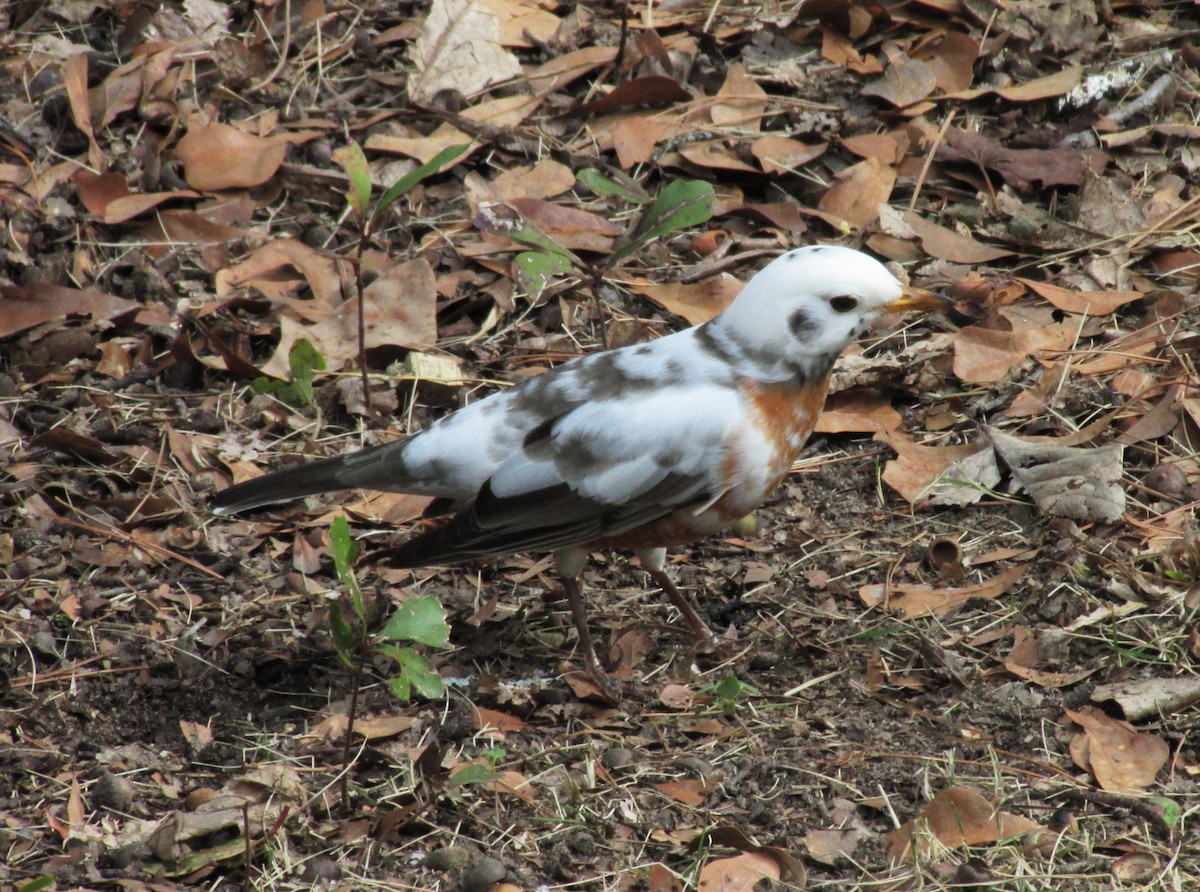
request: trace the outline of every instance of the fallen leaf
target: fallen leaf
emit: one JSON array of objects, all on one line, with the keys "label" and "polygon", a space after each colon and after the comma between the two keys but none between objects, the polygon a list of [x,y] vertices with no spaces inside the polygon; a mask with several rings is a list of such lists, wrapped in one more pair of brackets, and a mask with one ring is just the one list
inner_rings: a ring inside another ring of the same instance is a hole
[{"label": "fallen leaf", "polygon": [[1167,763],[1170,753],[1169,745],[1157,735],[1138,732],[1126,722],[1113,719],[1094,707],[1085,707],[1077,711],[1065,709],[1065,715],[1084,729],[1071,743],[1071,753],[1079,767],[1091,771],[1102,789],[1117,792],[1136,792],[1150,787],[1154,782],[1158,772]]},{"label": "fallen leaf", "polygon": [[911,857],[927,859],[935,852],[930,837],[950,849],[987,844],[1015,838],[1041,828],[1036,822],[1022,816],[1000,811],[979,792],[970,788],[959,786],[940,791],[918,816],[910,820],[891,834],[888,850],[889,855],[895,862]]},{"label": "fallen leaf", "polygon": [[840,392],[829,396],[813,431],[820,433],[874,432],[899,429],[904,419],[892,406],[890,396],[876,392],[856,390]]},{"label": "fallen leaf", "polygon": [[653,784],[654,788],[664,795],[688,806],[695,808],[702,805],[707,796],[708,791],[704,782],[698,779],[679,779],[666,782]]},{"label": "fallen leaf", "polygon": [[1097,150],[1084,151],[1072,148],[1037,149],[1009,149],[996,139],[977,132],[951,129],[945,135],[937,150],[937,158],[947,161],[967,163],[996,172],[1018,192],[1034,192],[1036,182],[1042,186],[1065,185],[1080,186],[1105,154]]},{"label": "fallen leaf", "polygon": [[988,426],[983,429],[999,455],[1012,471],[1016,482],[1032,497],[1039,510],[1047,514],[1092,522],[1113,522],[1123,517],[1126,501],[1125,493],[1118,483],[1122,477],[1124,447],[1118,443],[1096,448],[1062,446],[1019,438]]},{"label": "fallen leaf", "polygon": [[287,136],[264,138],[226,124],[197,122],[192,124],[176,146],[176,154],[184,165],[184,177],[192,188],[203,191],[212,191],[234,188],[248,188],[260,185],[272,177],[284,160],[290,140]]},{"label": "fallen leaf", "polygon": [[1120,307],[1144,297],[1142,293],[1135,291],[1076,291],[1047,283],[1021,278],[1015,279],[1036,293],[1064,312],[1096,316],[1110,314]]},{"label": "fallen leaf", "polygon": [[663,75],[648,75],[624,82],[602,97],[581,104],[572,110],[571,114],[593,116],[608,114],[630,108],[648,106],[657,107],[690,100],[692,95],[674,78]]},{"label": "fallen leaf", "polygon": [[905,222],[919,238],[926,253],[936,258],[956,263],[973,264],[985,263],[1014,254],[1009,250],[981,243],[968,236],[926,221],[914,212],[908,212],[904,218]]},{"label": "fallen leaf", "polygon": [[714,98],[710,111],[711,121],[718,127],[734,128],[741,133],[757,133],[761,130],[762,116],[767,107],[768,95],[741,63],[734,63],[727,68],[725,80]]},{"label": "fallen leaf", "polygon": [[956,377],[967,383],[991,383],[1002,380],[1015,368],[1023,363],[1032,355],[1040,352],[1065,350],[1075,342],[1077,327],[1064,323],[1041,327],[1016,330],[1004,330],[972,325],[959,330],[954,341],[953,371]]},{"label": "fallen leaf", "polygon": [[994,489],[1001,479],[992,449],[973,444],[936,447],[915,443],[898,430],[885,430],[876,434],[876,438],[888,444],[897,452],[897,459],[886,464],[881,478],[911,504],[928,498],[935,504],[963,505],[976,503],[989,489]]},{"label": "fallen leaf", "polygon": [[424,105],[430,103],[441,91],[452,90],[465,96],[472,96],[490,86],[521,76],[522,72],[517,58],[501,45],[500,25],[496,17],[481,3],[474,0],[433,0],[417,38],[412,45],[412,60],[417,73],[408,79],[408,95],[413,102]]},{"label": "fallen leaf", "polygon": [[101,291],[71,288],[43,282],[32,282],[24,286],[0,284],[0,339],[44,323],[63,319],[74,315],[111,320],[141,308],[139,304]]},{"label": "fallen leaf", "polygon": [[888,43],[882,49],[889,62],[882,77],[862,87],[861,94],[878,97],[900,107],[910,105],[930,95],[937,86],[938,76],[928,65],[912,58],[902,51],[896,44]]},{"label": "fallen leaf", "polygon": [[646,297],[666,310],[685,319],[691,325],[702,324],[720,313],[729,305],[744,286],[741,281],[730,275],[723,274],[694,283],[677,282],[660,284],[641,279],[627,279],[622,283],[631,290]]},{"label": "fallen leaf", "polygon": [[1045,688],[1058,689],[1071,686],[1086,678],[1098,670],[1095,666],[1073,672],[1049,672],[1038,667],[1041,660],[1038,637],[1028,629],[1022,626],[1017,626],[1014,632],[1014,644],[1004,662],[1005,668],[1012,674]]},{"label": "fallen leaf", "polygon": [[804,834],[804,843],[810,857],[824,864],[832,866],[837,864],[840,860],[852,858],[864,834],[861,830],[851,828],[847,829],[813,830]]},{"label": "fallen leaf", "polygon": [[897,176],[895,170],[878,159],[871,157],[838,173],[838,181],[822,197],[818,205],[819,210],[844,220],[855,228],[862,228],[874,222],[879,217],[879,206],[887,202],[891,195]]},{"label": "fallen leaf", "polygon": [[892,584],[882,583],[863,586],[857,594],[867,607],[881,606],[897,613],[904,619],[909,620],[924,616],[943,616],[957,609],[970,599],[992,599],[1003,594],[1029,569],[1028,565],[1021,565],[1002,572],[978,584],[953,588],[938,588],[925,584]]},{"label": "fallen leaf", "polygon": [[[426,259],[418,258],[392,267],[368,284],[364,295],[366,348],[401,347],[420,350],[430,348],[436,341],[436,287],[432,269]],[[358,300],[353,295],[310,324],[303,324],[286,315],[280,317],[280,340],[273,355],[262,367],[263,374],[286,380],[290,370],[289,357],[292,346],[302,338],[308,339],[323,357],[328,371],[337,371],[358,354]]]},{"label": "fallen leaf", "polygon": [[701,869],[697,888],[706,892],[751,892],[763,880],[776,881],[780,880],[780,870],[776,862],[764,854],[749,852],[729,858],[721,858],[710,861]]}]

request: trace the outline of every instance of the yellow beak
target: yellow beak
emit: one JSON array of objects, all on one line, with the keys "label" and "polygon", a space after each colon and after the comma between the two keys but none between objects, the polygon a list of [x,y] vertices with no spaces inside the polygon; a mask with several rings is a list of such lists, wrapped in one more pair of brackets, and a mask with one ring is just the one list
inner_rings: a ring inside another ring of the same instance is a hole
[{"label": "yellow beak", "polygon": [[953,298],[934,292],[907,286],[903,286],[901,298],[884,305],[882,309],[889,313],[906,313],[914,311],[928,311],[949,309],[955,302]]}]

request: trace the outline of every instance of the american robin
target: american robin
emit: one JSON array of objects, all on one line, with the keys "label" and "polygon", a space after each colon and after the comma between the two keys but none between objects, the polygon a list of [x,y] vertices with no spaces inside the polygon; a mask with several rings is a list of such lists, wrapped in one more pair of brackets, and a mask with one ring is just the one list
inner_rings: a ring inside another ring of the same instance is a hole
[{"label": "american robin", "polygon": [[285,469],[229,487],[212,498],[215,512],[223,515],[319,493],[357,487],[432,496],[450,519],[399,546],[390,560],[401,567],[443,564],[522,551],[554,551],[588,674],[608,693],[613,690],[593,647],[581,595],[581,574],[589,552],[607,547],[632,550],[656,584],[664,590],[698,636],[711,634],[688,598],[677,589],[665,570],[666,548],[714,534],[755,509],[782,481],[808,438],[823,407],[831,370],[838,355],[880,315],[948,307],[947,298],[902,284],[880,263],[859,251],[837,246],[809,246],[786,252],[756,274],[727,309],[712,320],[656,340],[583,356],[448,414],[424,430],[394,442]]}]

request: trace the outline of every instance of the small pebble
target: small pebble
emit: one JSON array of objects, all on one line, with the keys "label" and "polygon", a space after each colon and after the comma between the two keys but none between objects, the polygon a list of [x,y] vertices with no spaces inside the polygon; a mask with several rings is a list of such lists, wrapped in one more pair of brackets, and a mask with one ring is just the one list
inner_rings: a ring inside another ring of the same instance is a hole
[{"label": "small pebble", "polygon": [[635,760],[635,755],[632,750],[624,747],[611,747],[604,752],[601,757],[601,764],[610,771],[619,771],[630,766]]},{"label": "small pebble", "polygon": [[1177,499],[1183,496],[1188,486],[1186,475],[1177,464],[1169,463],[1162,463],[1155,466],[1143,479],[1143,484],[1150,490],[1172,499]]},{"label": "small pebble", "polygon": [[507,874],[507,869],[498,859],[486,857],[474,864],[463,874],[460,886],[462,892],[486,892],[491,886],[504,880]]},{"label": "small pebble", "polygon": [[326,856],[317,856],[307,861],[304,865],[300,878],[302,882],[310,884],[322,881],[328,882],[340,880],[342,874],[341,869],[337,862]]},{"label": "small pebble", "polygon": [[91,796],[93,803],[99,807],[112,811],[126,813],[130,811],[133,804],[134,793],[132,785],[126,778],[106,770],[101,772],[91,789]]}]

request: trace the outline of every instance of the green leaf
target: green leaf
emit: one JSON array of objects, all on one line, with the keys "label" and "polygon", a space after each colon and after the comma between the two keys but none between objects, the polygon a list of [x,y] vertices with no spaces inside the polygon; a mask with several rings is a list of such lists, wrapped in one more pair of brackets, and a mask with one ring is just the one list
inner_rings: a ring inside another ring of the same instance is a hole
[{"label": "green leaf", "polygon": [[1150,801],[1159,807],[1162,811],[1162,818],[1164,823],[1169,827],[1173,828],[1181,821],[1181,809],[1180,804],[1176,801],[1165,797],[1157,796],[1151,797]]},{"label": "green leaf", "polygon": [[645,211],[624,245],[614,251],[606,265],[611,267],[634,251],[651,241],[673,232],[698,225],[711,218],[715,193],[710,183],[703,181],[676,181],[667,185],[659,194],[651,206]]},{"label": "green leaf", "polygon": [[459,158],[471,147],[470,142],[445,148],[431,159],[403,176],[385,191],[379,200],[371,218],[371,229],[382,214],[402,195],[430,176],[437,173],[444,167]]},{"label": "green leaf", "polygon": [[406,640],[419,642],[432,647],[445,648],[449,646],[448,642],[450,630],[445,618],[445,610],[435,596],[423,596],[406,600],[389,620],[381,632],[384,637],[394,641]]},{"label": "green leaf", "polygon": [[463,786],[471,784],[480,784],[489,783],[498,779],[499,774],[486,766],[478,763],[471,763],[454,773],[449,782],[450,786]]},{"label": "green leaf", "polygon": [[518,242],[540,249],[549,254],[562,256],[570,262],[578,259],[567,249],[563,247],[534,226],[527,223],[522,226],[507,233],[508,237]]},{"label": "green leaf", "polygon": [[330,604],[330,626],[335,647],[341,659],[348,665],[353,665],[353,652],[355,641],[355,636],[352,628],[345,620],[339,605],[335,602]]},{"label": "green leaf", "polygon": [[365,220],[370,205],[371,187],[369,166],[362,148],[354,141],[335,151],[332,154],[332,159],[342,167],[350,181],[350,188],[347,193],[347,200],[353,212],[360,222]]},{"label": "green leaf", "polygon": [[536,299],[544,289],[548,278],[555,275],[564,275],[572,270],[570,259],[559,253],[547,253],[539,251],[526,251],[518,254],[514,260],[517,274],[522,286],[529,295]]},{"label": "green leaf", "polygon": [[251,388],[254,393],[260,395],[277,393],[282,389],[286,388],[286,383],[262,376],[254,379],[251,383]]},{"label": "green leaf", "polygon": [[340,577],[349,571],[358,556],[358,545],[351,537],[348,522],[345,516],[339,515],[332,522],[330,528],[330,534],[332,553],[337,571]]},{"label": "green leaf", "polygon": [[365,623],[365,609],[362,598],[361,590],[353,573],[352,566],[359,554],[358,544],[351,538],[348,522],[344,516],[340,515],[333,520],[330,530],[331,551],[339,579],[346,588],[359,621]]},{"label": "green leaf", "polygon": [[308,339],[302,338],[294,343],[289,351],[289,367],[292,379],[292,385],[295,395],[306,404],[312,404],[315,399],[313,384],[316,371],[325,371],[326,363],[324,358]]},{"label": "green leaf", "polygon": [[37,878],[17,887],[18,892],[40,892],[40,890],[49,888],[55,884],[55,877],[46,875]]},{"label": "green leaf", "polygon": [[608,178],[590,167],[579,172],[576,179],[597,196],[619,196],[634,204],[642,204],[650,200],[650,196],[633,181],[622,176],[623,182]]},{"label": "green leaf", "polygon": [[381,646],[378,651],[389,656],[395,661],[400,673],[390,680],[392,690],[399,699],[407,701],[411,698],[413,690],[430,700],[442,697],[445,692],[444,682],[434,669],[429,659],[409,647]]},{"label": "green leaf", "polygon": [[744,695],[753,696],[758,696],[761,692],[753,686],[740,680],[735,676],[727,676],[720,681],[713,685],[702,688],[701,693],[710,693],[715,697],[727,703],[732,704],[740,697]]}]

